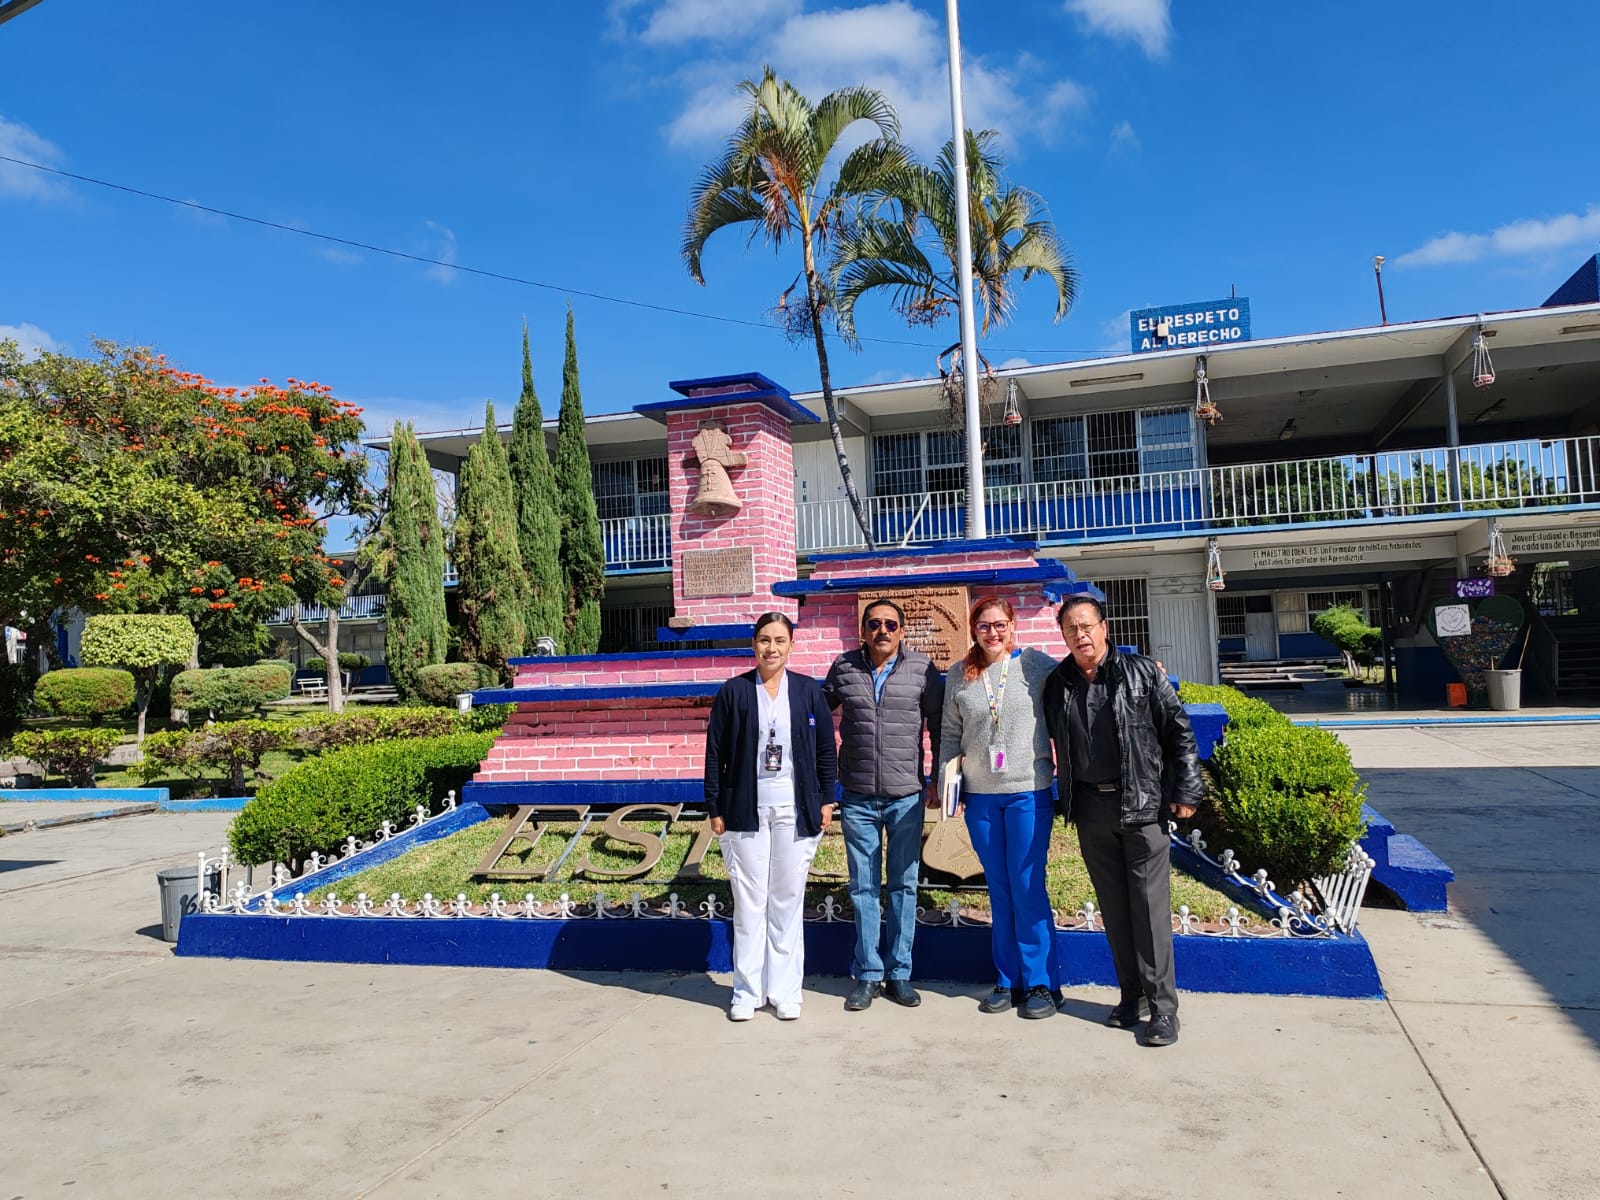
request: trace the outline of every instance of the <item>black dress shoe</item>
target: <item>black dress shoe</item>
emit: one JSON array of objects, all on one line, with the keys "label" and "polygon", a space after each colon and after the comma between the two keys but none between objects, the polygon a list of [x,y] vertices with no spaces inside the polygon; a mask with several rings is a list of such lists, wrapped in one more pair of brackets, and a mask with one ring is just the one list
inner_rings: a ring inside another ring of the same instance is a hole
[{"label": "black dress shoe", "polygon": [[1028,1019],[1040,1019],[1056,1015],[1056,1003],[1051,994],[1050,989],[1042,985],[1038,985],[1029,989],[1021,1009],[1021,1016]]},{"label": "black dress shoe", "polygon": [[1175,1014],[1159,1014],[1151,1017],[1144,1030],[1143,1043],[1148,1046],[1166,1046],[1175,1043],[1179,1036],[1179,1020]]},{"label": "black dress shoe", "polygon": [[882,985],[880,981],[858,980],[846,998],[844,1006],[846,1011],[861,1011],[869,1008],[873,1000],[882,990]]},{"label": "black dress shoe", "polygon": [[1006,1011],[1014,1006],[1015,1000],[1013,989],[1005,987],[996,986],[980,1004],[980,1012],[994,1014]]},{"label": "black dress shoe", "polygon": [[883,986],[882,993],[887,999],[896,1004],[906,1007],[915,1007],[921,1004],[921,997],[913,988],[907,980],[887,980]]},{"label": "black dress shoe", "polygon": [[1131,1000],[1123,1000],[1110,1010],[1104,1022],[1109,1028],[1133,1029],[1140,1024],[1145,1003],[1141,997]]}]

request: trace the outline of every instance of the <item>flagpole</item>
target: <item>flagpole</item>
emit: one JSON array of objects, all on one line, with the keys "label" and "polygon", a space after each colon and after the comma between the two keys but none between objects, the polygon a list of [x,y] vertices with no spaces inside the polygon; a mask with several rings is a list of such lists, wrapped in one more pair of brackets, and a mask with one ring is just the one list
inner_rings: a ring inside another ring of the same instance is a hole
[{"label": "flagpole", "polygon": [[964,391],[967,475],[967,538],[987,537],[982,450],[983,445],[979,399],[979,370],[973,302],[971,228],[964,112],[961,76],[958,0],[946,0],[957,227],[957,270],[960,292],[961,359]]}]

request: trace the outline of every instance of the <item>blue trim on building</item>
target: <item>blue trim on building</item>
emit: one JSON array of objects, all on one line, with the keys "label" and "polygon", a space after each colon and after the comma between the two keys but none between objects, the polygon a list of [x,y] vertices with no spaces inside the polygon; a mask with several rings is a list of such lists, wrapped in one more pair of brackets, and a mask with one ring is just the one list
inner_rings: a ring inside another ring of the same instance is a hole
[{"label": "blue trim on building", "polygon": [[[536,664],[615,664],[664,661],[672,661],[688,657],[711,657],[748,658],[751,652],[741,649],[708,649],[687,651],[681,650],[654,651],[631,653],[612,653],[576,656],[532,656],[511,658],[507,660],[511,665]],[[751,626],[743,626],[749,632]]]},{"label": "blue trim on building", "polygon": [[687,398],[694,398],[693,393],[724,389],[730,394],[741,394],[735,389],[740,385],[749,385],[751,390],[766,392],[776,392],[787,396],[791,394],[788,389],[760,372],[753,371],[669,381],[667,387]]},{"label": "blue trim on building", "polygon": [[841,562],[858,559],[905,557],[925,557],[932,554],[967,553],[1001,551],[1036,551],[1041,543],[1036,541],[1013,539],[1007,536],[981,539],[955,539],[930,545],[885,548],[869,551],[830,552],[806,556],[812,563]]},{"label": "blue trim on building", "polygon": [[1033,567],[920,572],[904,579],[881,575],[783,581],[772,585],[773,594],[787,598],[840,592],[850,593],[896,586],[922,587],[939,585],[1006,584],[1057,584],[1059,590],[1074,590],[1075,578],[1059,559],[1044,559]]},{"label": "blue trim on building", "polygon": [[[632,412],[649,417],[663,419],[667,413],[675,411],[691,411],[740,404],[758,403],[771,409],[794,425],[818,424],[820,418],[793,400],[789,391],[761,374],[753,373],[710,377],[670,382],[668,386],[682,395],[680,399],[634,405]],[[727,388],[721,392],[708,389]],[[690,395],[697,391],[704,394]]]},{"label": "blue trim on building", "polygon": [[701,779],[613,781],[597,780],[467,782],[462,789],[462,799],[491,809],[526,804],[588,805],[598,808],[615,808],[633,804],[682,804],[704,808],[704,787]]},{"label": "blue trim on building", "polygon": [[702,683],[640,684],[582,687],[555,685],[544,687],[521,687],[479,690],[472,693],[474,705],[505,703],[524,703],[544,701],[603,700],[639,698],[686,698],[713,697],[724,681]]}]

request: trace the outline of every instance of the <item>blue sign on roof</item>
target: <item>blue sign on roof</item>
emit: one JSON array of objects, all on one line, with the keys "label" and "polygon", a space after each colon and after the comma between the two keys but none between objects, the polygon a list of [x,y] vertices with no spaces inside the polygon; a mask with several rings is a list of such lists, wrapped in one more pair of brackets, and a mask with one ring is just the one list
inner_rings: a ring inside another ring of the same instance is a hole
[{"label": "blue sign on roof", "polygon": [[1233,297],[1223,300],[1136,310],[1130,313],[1132,351],[1136,352],[1189,348],[1201,350],[1251,339],[1249,302],[1247,298]]}]

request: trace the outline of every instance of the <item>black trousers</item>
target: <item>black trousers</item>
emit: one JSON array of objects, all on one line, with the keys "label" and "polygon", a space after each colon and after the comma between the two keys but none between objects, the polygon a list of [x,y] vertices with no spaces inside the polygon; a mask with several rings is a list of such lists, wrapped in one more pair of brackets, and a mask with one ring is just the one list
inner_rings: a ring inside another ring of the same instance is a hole
[{"label": "black trousers", "polygon": [[1077,825],[1081,850],[1100,907],[1123,1000],[1132,1002],[1142,996],[1148,999],[1152,1015],[1176,1014],[1178,1006],[1174,968],[1170,889],[1170,842],[1159,821],[1124,829],[1120,823],[1120,796],[1115,793],[1097,793],[1074,789],[1072,815]]}]

